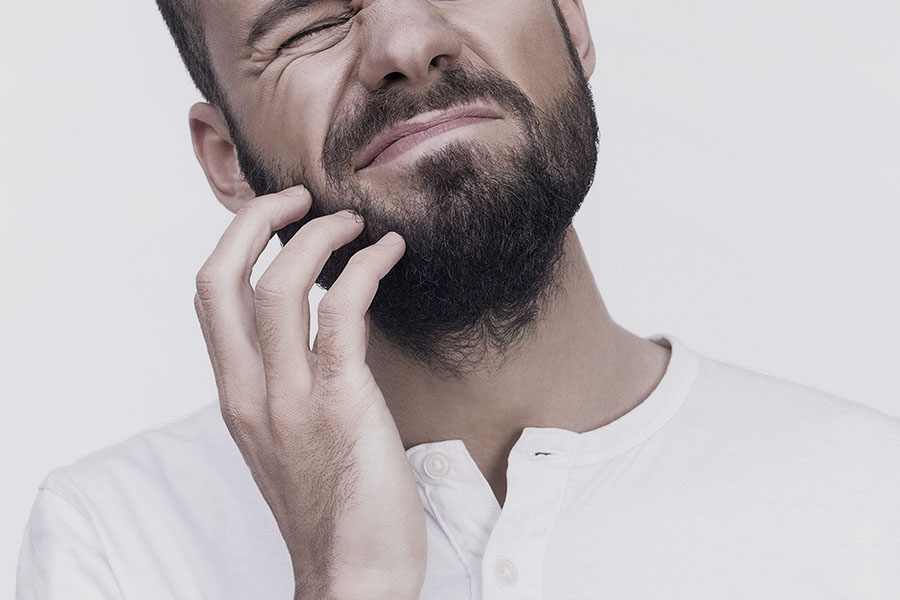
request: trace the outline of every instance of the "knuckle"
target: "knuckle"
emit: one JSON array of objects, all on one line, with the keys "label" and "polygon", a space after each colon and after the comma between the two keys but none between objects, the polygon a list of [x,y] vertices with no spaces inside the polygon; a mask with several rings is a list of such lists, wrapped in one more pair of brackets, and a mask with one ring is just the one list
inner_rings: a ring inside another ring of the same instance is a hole
[{"label": "knuckle", "polygon": [[195,277],[196,294],[196,298],[200,303],[205,303],[216,297],[224,279],[222,275],[213,266],[204,265],[197,273]]},{"label": "knuckle", "polygon": [[240,207],[236,213],[235,220],[247,221],[252,229],[265,229],[271,231],[274,218],[274,214],[270,206],[271,202],[266,202],[267,196],[255,198],[248,203]]},{"label": "knuckle", "polygon": [[257,307],[267,309],[283,305],[288,295],[287,291],[288,287],[283,280],[264,275],[258,280],[254,296]]},{"label": "knuckle", "polygon": [[231,402],[225,402],[221,409],[222,416],[228,428],[236,438],[245,443],[252,437],[252,433],[256,428],[256,417],[247,409],[238,404]]},{"label": "knuckle", "polygon": [[352,304],[347,298],[329,291],[320,301],[317,310],[318,319],[320,325],[333,326],[339,325],[346,321],[352,314]]}]

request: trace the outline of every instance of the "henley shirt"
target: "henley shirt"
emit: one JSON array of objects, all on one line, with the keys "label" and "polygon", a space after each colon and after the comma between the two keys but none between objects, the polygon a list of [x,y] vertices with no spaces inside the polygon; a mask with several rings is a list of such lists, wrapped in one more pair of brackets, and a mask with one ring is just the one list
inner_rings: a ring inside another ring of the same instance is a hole
[{"label": "henley shirt", "polygon": [[[508,455],[507,494],[502,508],[461,439],[418,444],[406,451],[425,510],[428,544],[423,600],[760,599],[900,599],[900,420],[853,401],[700,355],[668,333],[646,338],[672,350],[665,374],[650,395],[628,413],[595,430],[579,433],[558,428],[526,427]],[[17,576],[17,600],[159,600],[163,599],[272,600],[294,598],[292,562],[273,516],[222,419],[216,401],[189,415],[150,429],[49,473],[40,485],[22,543]]]}]

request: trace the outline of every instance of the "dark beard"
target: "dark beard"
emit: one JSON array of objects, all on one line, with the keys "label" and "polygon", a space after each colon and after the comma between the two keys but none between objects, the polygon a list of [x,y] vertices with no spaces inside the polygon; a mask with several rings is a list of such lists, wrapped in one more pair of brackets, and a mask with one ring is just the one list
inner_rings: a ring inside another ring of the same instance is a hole
[{"label": "dark beard", "polygon": [[[500,359],[499,369],[534,328],[545,308],[560,294],[566,233],[593,180],[597,154],[598,130],[591,93],[565,27],[572,66],[565,90],[551,108],[543,113],[515,84],[490,71],[473,72],[456,63],[447,68],[427,91],[416,96],[398,87],[387,86],[372,93],[357,113],[331,129],[325,143],[322,161],[328,188],[320,191],[309,186],[314,202],[305,218],[276,232],[284,245],[308,220],[346,208],[355,209],[366,221],[361,236],[333,253],[316,281],[329,290],[355,252],[377,241],[387,231],[396,231],[406,239],[406,254],[381,281],[369,311],[372,325],[410,359],[422,364],[435,374],[453,379],[486,368],[482,361],[488,352]],[[364,146],[376,132],[422,113],[480,100],[493,100],[522,125],[522,137],[501,151],[471,140],[455,140],[420,158],[398,177],[400,193],[376,192],[352,177],[351,152]],[[268,167],[239,135],[234,136],[242,169],[251,187],[259,196],[310,180],[301,168]]]}]

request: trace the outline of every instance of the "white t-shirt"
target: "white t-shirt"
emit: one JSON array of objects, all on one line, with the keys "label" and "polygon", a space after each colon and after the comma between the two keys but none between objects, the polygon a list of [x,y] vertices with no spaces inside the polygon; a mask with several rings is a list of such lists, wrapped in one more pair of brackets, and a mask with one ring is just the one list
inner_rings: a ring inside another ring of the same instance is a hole
[{"label": "white t-shirt", "polygon": [[[629,413],[598,429],[581,434],[557,428],[525,428],[509,456],[507,494],[503,510],[460,439],[425,443],[407,450],[426,512],[428,551],[423,599],[589,600],[594,599],[900,599],[900,422],[874,409],[803,386],[701,356],[668,334],[648,338],[673,349],[666,373],[652,394]],[[50,473],[40,486],[24,538],[18,570],[17,600],[148,599],[276,600],[294,598],[290,557],[273,517],[213,402],[196,413],[147,431]]]}]

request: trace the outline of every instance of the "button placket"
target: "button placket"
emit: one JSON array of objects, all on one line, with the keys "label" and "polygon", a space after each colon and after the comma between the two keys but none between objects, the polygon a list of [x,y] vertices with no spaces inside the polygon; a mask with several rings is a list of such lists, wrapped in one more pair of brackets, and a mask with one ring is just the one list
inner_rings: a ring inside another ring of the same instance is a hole
[{"label": "button placket", "polygon": [[478,597],[475,591],[482,589],[482,576],[491,577],[497,586],[496,577],[490,572],[482,574],[485,548],[500,512],[500,508],[487,482],[460,439],[429,444],[411,453],[411,465],[415,473],[425,509],[433,518],[455,550],[470,577],[470,588],[474,597]]},{"label": "button placket", "polygon": [[510,454],[507,473],[508,482],[506,501],[489,540],[485,554],[483,598],[515,598],[519,600],[538,600],[543,597],[543,563],[548,541],[552,533],[572,466],[577,453],[578,437],[571,432],[527,430]]},{"label": "button placket", "polygon": [[507,559],[500,559],[496,565],[496,574],[501,583],[505,585],[514,585],[518,579],[518,572],[514,563]]}]

